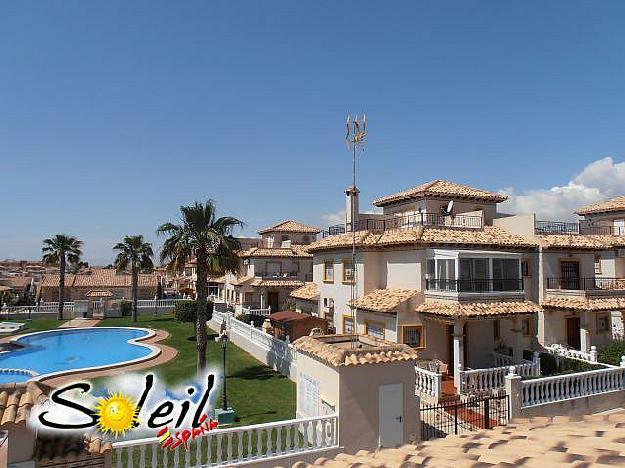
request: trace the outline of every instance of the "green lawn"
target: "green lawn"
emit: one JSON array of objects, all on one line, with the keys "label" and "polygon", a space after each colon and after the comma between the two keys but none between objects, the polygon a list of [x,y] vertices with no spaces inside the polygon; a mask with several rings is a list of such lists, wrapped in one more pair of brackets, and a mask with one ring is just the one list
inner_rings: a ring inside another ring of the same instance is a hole
[{"label": "green lawn", "polygon": [[[227,376],[229,405],[235,409],[240,426],[293,418],[295,414],[295,399],[296,395],[295,384],[285,377],[268,368],[244,351],[231,344],[228,349],[228,369]],[[175,321],[171,315],[155,318],[148,316],[140,317],[138,324],[133,324],[129,317],[104,319],[97,326],[137,326],[168,331],[170,335],[163,343],[178,350],[178,356],[169,362],[153,368],[170,385],[181,383],[194,379],[196,370],[196,345],[192,323],[183,323]],[[222,351],[220,345],[214,341],[216,334],[209,329],[209,337],[207,359],[209,366],[222,366]],[[221,396],[221,385],[216,390]]]}]

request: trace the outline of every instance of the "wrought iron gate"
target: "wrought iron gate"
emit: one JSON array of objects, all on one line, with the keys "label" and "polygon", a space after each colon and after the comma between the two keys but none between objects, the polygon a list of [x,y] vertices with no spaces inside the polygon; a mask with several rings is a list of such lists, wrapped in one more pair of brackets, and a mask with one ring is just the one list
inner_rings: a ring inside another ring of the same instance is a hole
[{"label": "wrought iron gate", "polygon": [[485,429],[490,429],[496,426],[507,425],[509,416],[509,396],[504,393],[499,395],[480,397],[472,397],[465,400],[442,401],[437,404],[422,404],[420,410],[422,430],[422,440],[426,440],[454,435]]}]

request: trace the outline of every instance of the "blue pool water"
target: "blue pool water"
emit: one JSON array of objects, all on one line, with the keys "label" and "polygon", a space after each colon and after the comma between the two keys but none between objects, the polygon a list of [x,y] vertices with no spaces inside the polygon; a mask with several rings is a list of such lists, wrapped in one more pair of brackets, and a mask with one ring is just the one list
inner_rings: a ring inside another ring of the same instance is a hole
[{"label": "blue pool water", "polygon": [[[121,328],[90,328],[86,329],[70,329],[36,333],[17,339],[17,343],[25,348],[0,353],[0,369],[23,369],[35,372],[40,375],[63,371],[105,366],[146,357],[152,352],[149,348],[128,342],[130,340],[143,337],[149,334],[149,330]],[[0,375],[0,383],[15,382],[21,382],[31,379],[32,375],[23,373],[2,371]]]}]

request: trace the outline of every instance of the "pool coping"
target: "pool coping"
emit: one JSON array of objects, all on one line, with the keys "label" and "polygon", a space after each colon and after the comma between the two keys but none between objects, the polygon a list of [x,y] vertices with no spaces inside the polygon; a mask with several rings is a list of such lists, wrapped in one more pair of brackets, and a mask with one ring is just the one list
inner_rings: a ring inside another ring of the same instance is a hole
[{"label": "pool coping", "polygon": [[[169,336],[169,333],[158,330],[158,332],[152,329],[139,327],[76,327],[78,328],[55,329],[33,332],[14,336],[7,341],[23,347],[17,340],[34,335],[41,335],[49,333],[71,333],[72,331],[89,330],[104,330],[109,329],[136,330],[147,331],[146,335],[140,337],[127,340],[128,343],[146,348],[151,351],[148,355],[138,358],[130,360],[102,366],[97,366],[68,370],[59,371],[36,376],[25,382],[44,382],[48,385],[55,386],[53,383],[56,379],[58,383],[66,380],[70,376],[76,377],[77,375],[86,374],[82,378],[110,375],[109,371],[113,369],[128,368],[132,367],[138,370],[136,367],[142,368],[151,367],[168,361],[174,358],[177,354],[177,350],[163,345],[156,345],[156,342],[161,341]],[[167,348],[167,355],[165,359],[158,363],[152,363],[165,353],[163,348]],[[149,343],[142,343],[149,340],[152,341]],[[170,350],[174,351],[173,355]]]}]

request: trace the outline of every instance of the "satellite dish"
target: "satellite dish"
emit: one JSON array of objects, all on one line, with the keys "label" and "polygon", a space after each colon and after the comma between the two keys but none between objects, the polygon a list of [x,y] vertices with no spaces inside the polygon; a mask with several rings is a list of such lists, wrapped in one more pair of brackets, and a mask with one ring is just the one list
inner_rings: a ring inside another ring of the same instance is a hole
[{"label": "satellite dish", "polygon": [[452,199],[448,204],[446,208],[446,212],[447,214],[451,214],[453,208],[454,202]]}]

